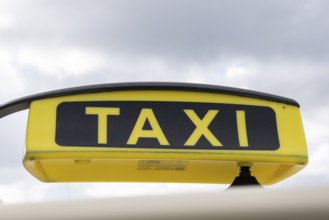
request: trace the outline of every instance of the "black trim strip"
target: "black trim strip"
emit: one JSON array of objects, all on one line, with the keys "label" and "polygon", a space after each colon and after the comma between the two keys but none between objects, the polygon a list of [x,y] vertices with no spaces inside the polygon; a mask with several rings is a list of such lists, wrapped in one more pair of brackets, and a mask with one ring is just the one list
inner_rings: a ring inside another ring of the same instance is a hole
[{"label": "black trim strip", "polygon": [[10,114],[23,110],[28,109],[32,101],[49,98],[72,95],[87,93],[105,92],[109,91],[138,90],[165,90],[188,91],[208,92],[235,95],[252,98],[256,98],[266,100],[273,101],[296,106],[300,107],[298,103],[295,100],[274,95],[255,91],[248,90],[229,87],[212,85],[202,84],[179,83],[167,82],[136,82],[132,83],[117,83],[103,84],[84,86],[70,88],[51,91],[28,96],[17,99],[4,104],[0,106],[0,118],[4,117]]}]

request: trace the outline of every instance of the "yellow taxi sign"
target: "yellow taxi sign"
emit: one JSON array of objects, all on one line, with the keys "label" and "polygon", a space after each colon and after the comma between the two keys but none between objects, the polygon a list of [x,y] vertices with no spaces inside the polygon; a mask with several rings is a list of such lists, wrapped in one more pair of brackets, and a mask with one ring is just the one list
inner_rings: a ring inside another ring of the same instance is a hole
[{"label": "yellow taxi sign", "polygon": [[231,184],[239,172],[239,164],[244,163],[250,164],[252,173],[262,185],[273,184],[297,172],[307,164],[307,148],[298,104],[293,100],[266,94],[243,90],[207,85],[162,83],[135,83],[133,84],[111,84],[92,87],[85,87],[44,94],[30,102],[30,108],[27,132],[26,154],[24,160],[24,164],[28,171],[41,180],[49,182],[69,181],[180,182],[211,183],[222,183]]}]

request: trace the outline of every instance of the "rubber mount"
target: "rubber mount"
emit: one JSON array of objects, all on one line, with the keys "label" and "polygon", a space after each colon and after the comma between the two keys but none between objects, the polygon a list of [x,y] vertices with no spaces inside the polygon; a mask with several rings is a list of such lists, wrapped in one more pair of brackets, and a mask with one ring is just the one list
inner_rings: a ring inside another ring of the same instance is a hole
[{"label": "rubber mount", "polygon": [[239,176],[236,177],[233,182],[230,186],[229,188],[235,187],[248,186],[255,186],[262,187],[260,183],[257,181],[256,177],[252,176],[251,175],[250,167],[246,166],[241,166]]}]

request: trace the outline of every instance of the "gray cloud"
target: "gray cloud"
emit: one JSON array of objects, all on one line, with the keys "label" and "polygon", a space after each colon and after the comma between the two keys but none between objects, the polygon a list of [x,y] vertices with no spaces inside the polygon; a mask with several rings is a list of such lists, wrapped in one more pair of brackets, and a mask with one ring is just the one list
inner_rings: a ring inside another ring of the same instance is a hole
[{"label": "gray cloud", "polygon": [[15,7],[14,12],[20,16],[15,17],[13,29],[3,34],[2,38],[12,39],[15,43],[20,42],[35,44],[72,45],[81,45],[96,48],[107,53],[128,53],[133,55],[160,56],[167,59],[175,60],[202,61],[221,56],[252,56],[259,59],[277,57],[296,57],[319,59],[328,58],[328,44],[323,44],[329,37],[329,24],[326,20],[329,3],[325,1],[299,1],[295,0],[285,1],[179,1],[69,1],[64,4],[53,2],[36,1],[25,5]]}]

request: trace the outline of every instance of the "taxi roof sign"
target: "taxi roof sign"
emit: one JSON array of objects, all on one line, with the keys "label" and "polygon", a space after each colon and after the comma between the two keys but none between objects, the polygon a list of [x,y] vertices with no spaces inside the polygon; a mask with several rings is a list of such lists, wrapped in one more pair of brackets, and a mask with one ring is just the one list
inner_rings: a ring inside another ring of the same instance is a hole
[{"label": "taxi roof sign", "polygon": [[19,99],[0,106],[0,117],[25,109],[30,108],[27,130],[26,153],[24,159],[24,165],[29,172],[40,180],[48,182],[77,181],[162,182],[231,183],[239,172],[238,164],[245,163],[252,165],[252,173],[262,185],[275,183],[297,172],[307,164],[308,158],[305,137],[298,103],[292,99],[246,90],[208,85],[177,83],[121,83],[80,87],[44,93]]}]

